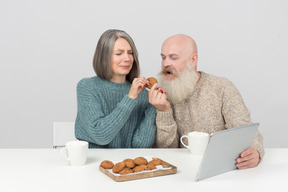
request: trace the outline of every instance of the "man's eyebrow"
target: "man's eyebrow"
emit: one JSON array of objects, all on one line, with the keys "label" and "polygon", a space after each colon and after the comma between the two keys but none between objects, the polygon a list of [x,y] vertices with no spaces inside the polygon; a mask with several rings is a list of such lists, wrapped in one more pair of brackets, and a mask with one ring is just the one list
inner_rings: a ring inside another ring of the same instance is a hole
[{"label": "man's eyebrow", "polygon": [[167,56],[161,53],[160,55],[165,57],[170,56],[168,57],[178,56],[178,55],[174,53],[167,55]]},{"label": "man's eyebrow", "polygon": [[170,57],[178,57],[178,55],[173,53],[168,55]]}]

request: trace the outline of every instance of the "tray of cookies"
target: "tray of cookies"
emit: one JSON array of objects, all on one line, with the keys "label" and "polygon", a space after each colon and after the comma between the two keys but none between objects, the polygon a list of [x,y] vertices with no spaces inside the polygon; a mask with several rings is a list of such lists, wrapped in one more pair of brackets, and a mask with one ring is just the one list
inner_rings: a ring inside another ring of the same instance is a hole
[{"label": "tray of cookies", "polygon": [[137,157],[135,158],[127,158],[122,161],[114,162],[107,160],[102,161],[100,165],[99,166],[99,170],[103,173],[108,176],[115,181],[119,182],[120,181],[126,181],[146,178],[160,176],[164,175],[175,174],[177,171],[177,167],[159,158],[153,157]]}]

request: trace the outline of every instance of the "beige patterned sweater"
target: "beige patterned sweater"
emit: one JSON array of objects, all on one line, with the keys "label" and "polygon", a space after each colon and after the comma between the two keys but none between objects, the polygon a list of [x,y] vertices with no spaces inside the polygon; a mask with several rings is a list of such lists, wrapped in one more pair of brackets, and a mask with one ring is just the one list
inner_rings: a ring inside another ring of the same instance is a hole
[{"label": "beige patterned sweater", "polygon": [[[163,112],[157,111],[156,122],[157,126],[156,147],[165,148],[173,148],[184,147],[179,141],[180,137],[192,131],[206,132],[210,134],[217,131],[236,127],[252,123],[249,110],[247,109],[239,92],[235,86],[227,79],[200,72],[201,74],[201,79],[197,82],[194,92],[186,99],[178,104],[172,105],[172,109],[168,112]],[[262,160],[264,154],[263,139],[262,135],[257,130],[252,146],[258,150]]]}]

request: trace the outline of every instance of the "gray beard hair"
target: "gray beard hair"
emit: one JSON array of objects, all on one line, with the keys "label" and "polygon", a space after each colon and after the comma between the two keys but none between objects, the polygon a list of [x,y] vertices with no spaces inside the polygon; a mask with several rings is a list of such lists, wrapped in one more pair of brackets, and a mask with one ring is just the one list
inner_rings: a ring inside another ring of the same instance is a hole
[{"label": "gray beard hair", "polygon": [[188,64],[185,70],[177,75],[174,79],[170,79],[166,78],[165,74],[161,73],[159,73],[157,77],[159,82],[159,87],[165,91],[166,91],[169,102],[173,104],[176,104],[187,98],[194,90],[198,79],[198,75],[196,71]]}]

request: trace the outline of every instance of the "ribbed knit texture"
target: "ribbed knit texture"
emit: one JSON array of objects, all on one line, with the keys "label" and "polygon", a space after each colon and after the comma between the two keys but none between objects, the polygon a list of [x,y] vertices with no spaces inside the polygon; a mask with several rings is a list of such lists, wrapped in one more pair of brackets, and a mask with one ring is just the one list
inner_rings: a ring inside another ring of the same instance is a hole
[{"label": "ribbed knit texture", "polygon": [[[156,147],[172,147],[170,148],[184,147],[179,141],[180,137],[193,131],[206,132],[210,134],[217,131],[236,127],[252,123],[249,111],[245,105],[243,100],[239,92],[232,82],[224,78],[218,77],[201,72],[201,78],[197,83],[194,91],[188,98],[179,103],[172,106],[172,110],[168,112],[163,112],[157,111],[157,115],[156,120],[157,126]],[[264,155],[263,138],[258,130],[253,142],[252,147],[255,147],[259,151],[261,159]]]},{"label": "ribbed knit texture", "polygon": [[85,78],[80,81],[77,86],[77,96],[78,108],[75,126],[75,135],[77,139],[88,141],[90,148],[149,148],[154,144],[156,131],[156,126],[155,122],[156,112],[155,108],[148,102],[148,94],[146,88],[141,92],[136,100],[131,99],[128,95],[131,85],[129,82],[121,83],[116,83],[102,79],[96,76],[89,78]]}]

